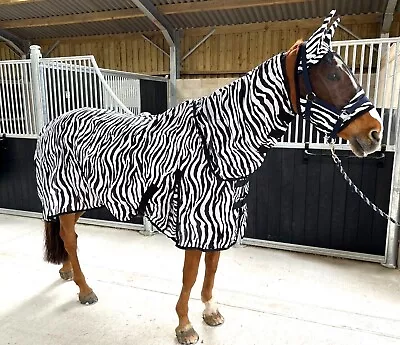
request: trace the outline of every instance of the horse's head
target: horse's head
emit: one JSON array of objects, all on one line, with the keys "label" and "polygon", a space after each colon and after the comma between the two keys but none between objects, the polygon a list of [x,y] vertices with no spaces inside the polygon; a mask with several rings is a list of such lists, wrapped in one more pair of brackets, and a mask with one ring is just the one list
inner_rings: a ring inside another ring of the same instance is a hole
[{"label": "horse's head", "polygon": [[364,91],[349,68],[337,54],[332,51],[331,41],[340,18],[333,19],[335,12],[333,10],[320,27],[306,42],[298,42],[288,51],[288,56],[298,56],[294,63],[296,92],[291,88],[291,100],[296,111],[312,122],[316,129],[333,138],[337,136],[349,141],[352,150],[354,154],[361,157],[378,149],[382,137],[383,125],[378,113],[366,96]]}]

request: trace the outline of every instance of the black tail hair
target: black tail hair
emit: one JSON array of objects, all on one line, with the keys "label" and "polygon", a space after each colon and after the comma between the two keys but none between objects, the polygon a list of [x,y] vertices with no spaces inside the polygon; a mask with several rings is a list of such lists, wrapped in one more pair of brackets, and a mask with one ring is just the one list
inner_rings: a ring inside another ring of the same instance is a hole
[{"label": "black tail hair", "polygon": [[60,222],[58,216],[55,221],[45,221],[45,246],[44,244],[45,250],[44,257],[45,261],[56,264],[60,264],[68,260],[68,254],[65,249],[63,240],[60,235]]}]

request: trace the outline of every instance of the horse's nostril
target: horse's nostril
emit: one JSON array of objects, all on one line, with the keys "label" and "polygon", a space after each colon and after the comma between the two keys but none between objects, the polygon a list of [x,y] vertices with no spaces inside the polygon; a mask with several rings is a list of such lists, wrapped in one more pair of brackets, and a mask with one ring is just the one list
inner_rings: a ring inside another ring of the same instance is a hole
[{"label": "horse's nostril", "polygon": [[374,140],[378,142],[379,142],[381,138],[380,136],[380,132],[376,131],[377,130],[372,130],[370,133],[370,137]]}]

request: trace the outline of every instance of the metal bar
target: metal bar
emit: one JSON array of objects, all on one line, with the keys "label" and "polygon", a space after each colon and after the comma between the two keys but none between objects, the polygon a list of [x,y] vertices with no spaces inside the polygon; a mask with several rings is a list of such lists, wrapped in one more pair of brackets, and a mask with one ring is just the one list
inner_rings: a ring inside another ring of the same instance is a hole
[{"label": "metal bar", "polygon": [[25,53],[13,42],[2,35],[0,35],[0,40],[4,41],[15,53],[21,57],[25,57]]},{"label": "metal bar", "polygon": [[84,66],[86,70],[87,67],[87,85],[88,85],[86,97],[88,106],[91,107],[93,107],[94,106],[93,101],[94,96],[93,83],[92,73],[89,67],[91,66],[87,66],[87,61],[84,61]]},{"label": "metal bar", "polygon": [[30,106],[30,100],[29,83],[29,79],[28,75],[27,64],[23,62],[21,74],[22,72],[22,78],[21,82],[23,87],[23,89],[24,107],[27,120],[27,126],[28,130],[27,134],[34,134],[34,128],[32,118],[32,114]]},{"label": "metal bar", "polygon": [[[373,59],[373,51],[370,47],[369,52],[368,68],[367,81],[366,94],[370,99],[370,92],[371,78]],[[371,46],[373,46],[372,43]]]},{"label": "metal bar", "polygon": [[166,17],[161,14],[150,0],[130,0],[135,4],[162,32],[170,47],[175,45],[174,37],[173,33],[174,29],[169,22]]},{"label": "metal bar", "polygon": [[359,79],[359,83],[362,87],[363,83],[364,66],[365,52],[365,44],[361,45],[361,58],[359,71],[360,71]]},{"label": "metal bar", "polygon": [[21,58],[25,58],[28,46],[28,41],[22,39],[16,35],[8,31],[1,28],[0,29],[0,35],[1,39],[7,43],[16,53],[17,55],[19,54]]},{"label": "metal bar", "polygon": [[171,56],[162,48],[155,43],[149,38],[143,34],[141,36],[152,45],[159,50],[164,54],[169,57]]},{"label": "metal bar", "polygon": [[75,67],[76,67],[78,63],[79,67],[79,74],[78,72],[79,78],[79,88],[80,86],[79,92],[80,96],[81,97],[77,97],[77,101],[80,98],[80,103],[78,107],[78,108],[86,106],[86,104],[84,104],[83,89],[84,91],[83,84],[83,73],[85,73],[85,72],[82,67],[82,62],[85,60],[78,60],[76,64],[75,62]]},{"label": "metal bar", "polygon": [[27,114],[26,107],[26,101],[24,95],[24,87],[23,80],[22,65],[21,63],[16,65],[17,88],[17,93],[19,108],[18,106],[18,111],[20,115],[21,119],[21,124],[23,123],[24,124],[23,133],[25,134],[29,134],[29,130],[28,127],[29,127]]},{"label": "metal bar", "polygon": [[100,85],[97,82],[97,74],[92,70],[91,72],[92,76],[91,80],[92,79],[94,83],[94,93],[93,91],[94,97],[94,106],[98,108],[100,107],[99,99],[101,97],[97,95],[101,93],[101,90],[99,89]]},{"label": "metal bar", "polygon": [[346,27],[341,24],[338,24],[338,27],[347,33],[351,36],[357,39],[357,40],[361,40],[363,39],[359,36],[355,34],[350,30],[346,28]]},{"label": "metal bar", "polygon": [[58,68],[58,64],[56,62],[54,66],[54,67],[57,72],[57,87],[58,93],[57,98],[58,100],[57,111],[54,115],[54,118],[58,115],[62,113],[63,111],[62,103],[63,91],[61,88],[61,84],[62,72],[60,68]]},{"label": "metal bar", "polygon": [[44,58],[46,58],[50,55],[52,51],[54,51],[59,44],[60,42],[58,39],[49,49],[44,55]]},{"label": "metal bar", "polygon": [[[1,117],[2,128],[4,132],[8,134],[11,131],[9,131],[7,118],[5,110],[3,108],[3,103],[5,102],[0,101],[0,110],[1,114],[5,114]],[[4,88],[4,84],[3,69],[4,65],[0,65],[0,81],[2,92],[3,98],[5,94]]]},{"label": "metal bar", "polygon": [[389,33],[390,28],[393,20],[394,14],[398,0],[388,0],[385,11],[382,25],[381,30],[381,34],[384,34]]},{"label": "metal bar", "polygon": [[31,117],[31,121],[33,122],[33,134],[37,134],[37,123],[35,114],[34,109],[33,89],[32,76],[32,67],[30,63],[27,67],[29,71],[30,81],[28,81],[29,92],[32,99],[29,101],[29,105]]},{"label": "metal bar", "polygon": [[247,238],[243,238],[242,244],[246,245],[250,245],[275,249],[291,251],[304,253],[334,257],[365,261],[380,263],[383,263],[385,260],[384,256],[373,255],[369,254],[350,252],[323,248],[313,247],[301,245],[270,241]]},{"label": "metal bar", "polygon": [[391,144],[392,122],[393,111],[394,105],[393,105],[395,97],[395,96],[399,97],[398,96],[398,90],[396,90],[397,91],[397,95],[396,95],[395,94],[395,88],[397,84],[397,69],[398,49],[399,44],[395,44],[395,55],[393,63],[394,64],[394,68],[392,80],[392,87],[390,97],[389,109],[390,107],[389,113],[388,128],[387,139],[387,143]]},{"label": "metal bar", "polygon": [[[84,83],[84,89],[85,91],[84,96],[82,89],[81,92],[82,97],[81,101],[84,102],[84,106],[87,107],[89,106],[89,94],[88,90],[90,89],[90,85],[88,88],[88,78],[90,78],[90,71],[87,70],[86,65],[87,60],[79,60],[80,72],[80,74],[83,74],[84,78],[83,77]],[[82,66],[82,62],[83,64],[83,71],[81,70]]]},{"label": "metal bar", "polygon": [[352,70],[353,74],[355,74],[356,68],[356,63],[357,51],[358,45],[353,45],[353,51],[352,66]]},{"label": "metal bar", "polygon": [[197,49],[212,35],[213,35],[216,29],[215,27],[213,28],[212,28],[210,32],[205,36],[192,48],[182,57],[181,62],[182,62],[189,56]]},{"label": "metal bar", "polygon": [[[393,218],[397,220],[400,218],[400,173],[399,175],[400,167],[400,142],[399,138],[400,132],[400,123],[399,125],[400,117],[398,113],[397,120],[397,125],[395,149],[393,167],[392,171],[391,194],[390,192],[389,210],[388,214]],[[389,221],[388,220],[387,231],[386,245],[385,262],[382,264],[387,267],[394,268],[397,266],[399,255],[399,229],[396,225]],[[400,99],[399,97],[398,108],[400,105]],[[399,113],[399,107],[398,110]]]},{"label": "metal bar", "polygon": [[95,70],[97,75],[102,83],[103,87],[107,90],[109,95],[113,98],[120,107],[129,114],[133,114],[132,113],[118,98],[108,84],[99,69],[97,63],[94,58],[95,57],[91,56],[91,61],[93,66]]},{"label": "metal bar", "polygon": [[10,96],[11,92],[9,82],[9,76],[10,74],[9,69],[10,65],[8,63],[5,67],[6,82],[6,86],[7,102],[7,108],[8,118],[10,122],[10,128],[12,133],[17,133],[15,125],[15,123],[12,112],[12,104]]},{"label": "metal bar", "polygon": [[49,72],[48,77],[50,81],[50,85],[52,85],[49,90],[49,108],[48,121],[50,121],[54,118],[55,110],[56,98],[56,94],[55,94],[57,91],[55,81],[55,69],[50,67],[52,66],[50,65],[45,64]]},{"label": "metal bar", "polygon": [[26,115],[28,119],[29,130],[28,134],[34,134],[35,132],[34,128],[33,115],[31,107],[31,93],[29,88],[30,80],[30,69],[29,71],[28,66],[25,62],[23,65],[23,76],[24,94],[26,109]]},{"label": "metal bar", "polygon": [[379,43],[378,48],[378,53],[376,70],[375,81],[374,101],[374,106],[377,107],[378,97],[378,90],[380,86],[379,83],[380,79],[380,69],[381,63],[382,47],[382,43]]},{"label": "metal bar", "polygon": [[176,46],[171,46],[170,49],[170,82],[169,87],[170,85],[169,91],[170,89],[169,96],[169,107],[174,107],[176,104],[176,93],[177,73],[177,68],[176,64],[177,58],[177,51]]},{"label": "metal bar", "polygon": [[40,92],[40,73],[39,66],[41,55],[40,46],[36,45],[32,45],[30,48],[31,66],[33,95],[34,105],[34,110],[36,121],[36,129],[38,134],[44,125],[42,107],[42,100]]},{"label": "metal bar", "polygon": [[[392,37],[388,38],[377,38],[363,39],[357,40],[357,44],[364,44],[377,43],[377,41],[381,43],[394,43],[400,41],[400,37]],[[354,40],[341,40],[339,41],[333,41],[332,44],[333,47],[344,46],[354,44]]]},{"label": "metal bar", "polygon": [[[386,104],[386,94],[387,84],[388,74],[389,64],[390,50],[390,46],[388,43],[387,46],[386,57],[384,77],[383,92],[380,116],[383,119],[384,108],[386,107],[385,102]],[[388,141],[387,139],[387,143],[389,143]]]},{"label": "metal bar", "polygon": [[151,76],[142,74],[129,72],[123,71],[117,71],[108,69],[100,68],[99,67],[99,71],[105,74],[107,73],[111,75],[112,74],[117,74],[123,76],[127,76],[125,77],[133,79],[152,80],[150,81],[169,82],[167,81],[169,80],[164,77]]}]

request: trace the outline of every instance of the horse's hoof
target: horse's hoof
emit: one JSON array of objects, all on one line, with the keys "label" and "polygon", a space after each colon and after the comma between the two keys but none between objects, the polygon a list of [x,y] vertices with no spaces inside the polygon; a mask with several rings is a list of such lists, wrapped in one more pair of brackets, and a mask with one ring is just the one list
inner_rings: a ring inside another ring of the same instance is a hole
[{"label": "horse's hoof", "polygon": [[73,272],[72,270],[68,271],[60,271],[62,270],[59,271],[60,277],[64,280],[72,280],[73,278]]},{"label": "horse's hoof", "polygon": [[216,312],[209,314],[207,314],[203,313],[203,319],[207,325],[212,326],[218,326],[224,323],[224,318],[218,310]]},{"label": "horse's hoof", "polygon": [[195,344],[199,341],[199,336],[190,323],[183,328],[181,329],[180,330],[178,326],[175,331],[176,332],[176,336],[179,343],[179,344],[186,345]]},{"label": "horse's hoof", "polygon": [[79,296],[79,300],[81,304],[90,305],[95,303],[99,300],[98,299],[95,293],[93,291],[88,294],[89,295],[83,296],[80,293]]}]

